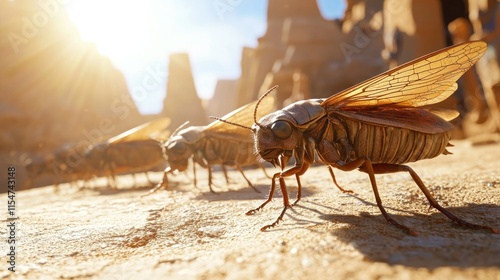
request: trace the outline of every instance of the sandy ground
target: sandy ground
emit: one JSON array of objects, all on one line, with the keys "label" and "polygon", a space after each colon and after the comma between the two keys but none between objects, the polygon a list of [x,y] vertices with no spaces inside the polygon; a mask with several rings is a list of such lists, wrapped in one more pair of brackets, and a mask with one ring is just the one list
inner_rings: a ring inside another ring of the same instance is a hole
[{"label": "sandy ground", "polygon": [[[346,173],[336,170],[337,180],[344,187],[353,190],[355,194],[343,194],[333,185],[325,166],[312,167],[303,177],[304,195],[299,205],[288,211],[281,226],[265,232],[258,231],[261,227],[274,221],[282,209],[281,193],[263,210],[252,216],[245,215],[246,211],[256,207],[265,199],[270,181],[261,170],[245,171],[261,192],[250,189],[236,171],[229,172],[233,183],[226,185],[221,173],[215,173],[219,194],[210,193],[206,184],[206,174],[199,169],[199,189],[194,189],[188,176],[181,174],[170,178],[178,185],[141,198],[150,187],[127,188],[132,182],[131,176],[120,177],[121,189],[97,188],[79,190],[65,185],[58,194],[52,186],[17,192],[18,203],[16,273],[8,272],[8,262],[2,261],[1,277],[14,279],[93,278],[118,279],[409,279],[500,279],[500,234],[463,228],[452,223],[436,210],[431,208],[408,174],[377,175],[379,189],[386,209],[396,219],[420,233],[417,237],[410,236],[386,222],[376,206],[367,174],[356,171]],[[500,228],[500,143],[474,147],[467,142],[455,141],[454,154],[411,164],[440,203],[468,221]],[[292,199],[296,192],[295,181],[287,180]],[[0,233],[6,237],[6,226],[1,226]],[[159,172],[154,178],[162,177]]]}]

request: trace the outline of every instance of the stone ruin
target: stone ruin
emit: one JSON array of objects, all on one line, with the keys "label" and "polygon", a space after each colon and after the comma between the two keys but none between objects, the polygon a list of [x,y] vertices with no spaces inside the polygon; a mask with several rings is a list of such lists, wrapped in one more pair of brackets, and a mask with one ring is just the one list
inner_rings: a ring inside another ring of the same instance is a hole
[{"label": "stone ruin", "polygon": [[236,108],[237,98],[236,92],[237,86],[237,80],[223,79],[225,80],[218,80],[215,88],[213,97],[208,101],[207,112],[209,116],[218,116],[220,117],[232,111]]},{"label": "stone ruin", "polygon": [[[242,73],[238,86],[238,106],[257,98],[258,94],[264,92],[273,85],[278,84],[278,104],[282,104],[286,99],[295,100],[299,99],[291,96],[292,92],[306,92],[310,98],[326,97],[385,70],[387,66],[380,53],[383,46],[382,33],[382,13],[383,1],[379,0],[369,1],[348,1],[346,15],[343,21],[330,21],[323,18],[315,0],[301,1],[269,0],[268,5],[267,20],[268,24],[266,32],[258,41],[257,48],[244,48],[241,63]],[[302,89],[293,90],[294,84],[294,75],[300,75],[302,80],[307,80],[307,88],[302,82]]]},{"label": "stone ruin", "polygon": [[208,118],[202,105],[201,99],[198,96],[196,90],[189,59],[188,54],[184,53],[170,54],[167,85],[167,92],[166,97],[164,100],[164,106],[161,115],[171,118],[171,122],[170,127],[174,130],[188,120],[190,125],[206,125],[208,122]]},{"label": "stone ruin", "polygon": [[490,46],[483,59],[477,63],[477,73],[480,79],[482,87],[477,86],[474,82],[469,82],[469,93],[466,97],[466,103],[470,110],[464,119],[463,126],[464,136],[479,138],[478,141],[492,141],[491,137],[484,139],[482,135],[486,135],[496,133],[498,142],[498,134],[500,131],[500,4],[498,1],[486,0],[469,0],[469,18],[472,24],[472,30],[467,29],[468,25],[459,29],[460,25],[456,23],[455,33],[463,32],[462,38],[471,35],[471,39],[478,39],[483,40]]}]

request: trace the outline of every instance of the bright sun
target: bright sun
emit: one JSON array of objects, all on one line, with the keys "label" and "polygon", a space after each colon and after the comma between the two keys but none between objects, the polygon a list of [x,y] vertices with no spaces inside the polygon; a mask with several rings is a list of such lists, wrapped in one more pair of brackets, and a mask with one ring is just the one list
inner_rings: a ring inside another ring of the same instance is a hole
[{"label": "bright sun", "polygon": [[86,41],[94,42],[101,54],[111,56],[122,56],[142,50],[147,43],[151,41],[152,34],[151,29],[151,9],[147,1],[131,0],[127,1],[113,0],[75,0],[68,3],[67,8],[72,20],[79,30],[82,39]]}]

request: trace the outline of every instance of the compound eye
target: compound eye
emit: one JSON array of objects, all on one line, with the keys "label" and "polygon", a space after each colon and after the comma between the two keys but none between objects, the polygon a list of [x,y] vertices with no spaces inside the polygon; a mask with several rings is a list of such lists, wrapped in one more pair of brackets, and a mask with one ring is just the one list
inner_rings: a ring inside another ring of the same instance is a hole
[{"label": "compound eye", "polygon": [[167,147],[168,149],[175,153],[183,153],[186,149],[187,148],[185,144],[185,143],[175,141],[177,142],[175,142],[171,144]]},{"label": "compound eye", "polygon": [[279,120],[272,124],[271,129],[272,132],[274,136],[280,139],[286,139],[290,137],[292,133],[292,128],[290,123],[288,122]]}]

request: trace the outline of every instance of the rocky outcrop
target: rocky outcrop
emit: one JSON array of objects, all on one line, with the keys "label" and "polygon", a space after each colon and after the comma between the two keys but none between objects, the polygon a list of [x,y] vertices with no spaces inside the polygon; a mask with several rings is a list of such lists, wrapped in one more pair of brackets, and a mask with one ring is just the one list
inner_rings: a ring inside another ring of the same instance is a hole
[{"label": "rocky outcrop", "polygon": [[73,143],[81,147],[97,143],[121,132],[141,122],[139,113],[128,91],[124,77],[111,63],[109,59],[99,54],[94,45],[82,42],[77,31],[68,18],[63,5],[58,1],[35,1],[18,0],[14,1],[1,1],[0,6],[0,52],[2,56],[0,63],[0,92],[2,99],[0,106],[0,161],[2,165],[11,164],[22,166],[21,154],[25,158],[33,154],[47,153],[67,143]]},{"label": "rocky outcrop", "polygon": [[285,100],[290,98],[293,91],[294,73],[301,73],[301,78],[308,80],[308,90],[311,97],[327,97],[334,93],[385,70],[386,64],[380,54],[383,47],[382,40],[382,1],[372,1],[368,4],[363,1],[355,1],[349,4],[345,20],[341,22],[327,20],[323,18],[315,1],[294,1],[270,0],[268,6],[268,26],[265,35],[259,38],[257,47],[253,49],[249,48],[244,49],[242,56],[242,73],[238,88],[238,105],[242,105],[257,98],[258,94],[263,92],[275,84],[280,86],[277,91],[278,104],[282,104]]},{"label": "rocky outcrop", "polygon": [[184,122],[189,121],[191,125],[204,125],[208,123],[208,119],[200,99],[197,94],[189,59],[188,54],[184,53],[179,53],[177,54],[171,54],[169,64],[167,86],[167,93],[164,103],[163,110],[161,114],[171,119],[170,127],[174,129],[183,124]]},{"label": "rocky outcrop", "polygon": [[226,114],[232,111],[236,108],[237,97],[236,93],[237,85],[237,80],[222,79],[224,80],[218,80],[215,89],[213,97],[208,101],[207,111],[209,116],[216,116],[221,117]]}]

